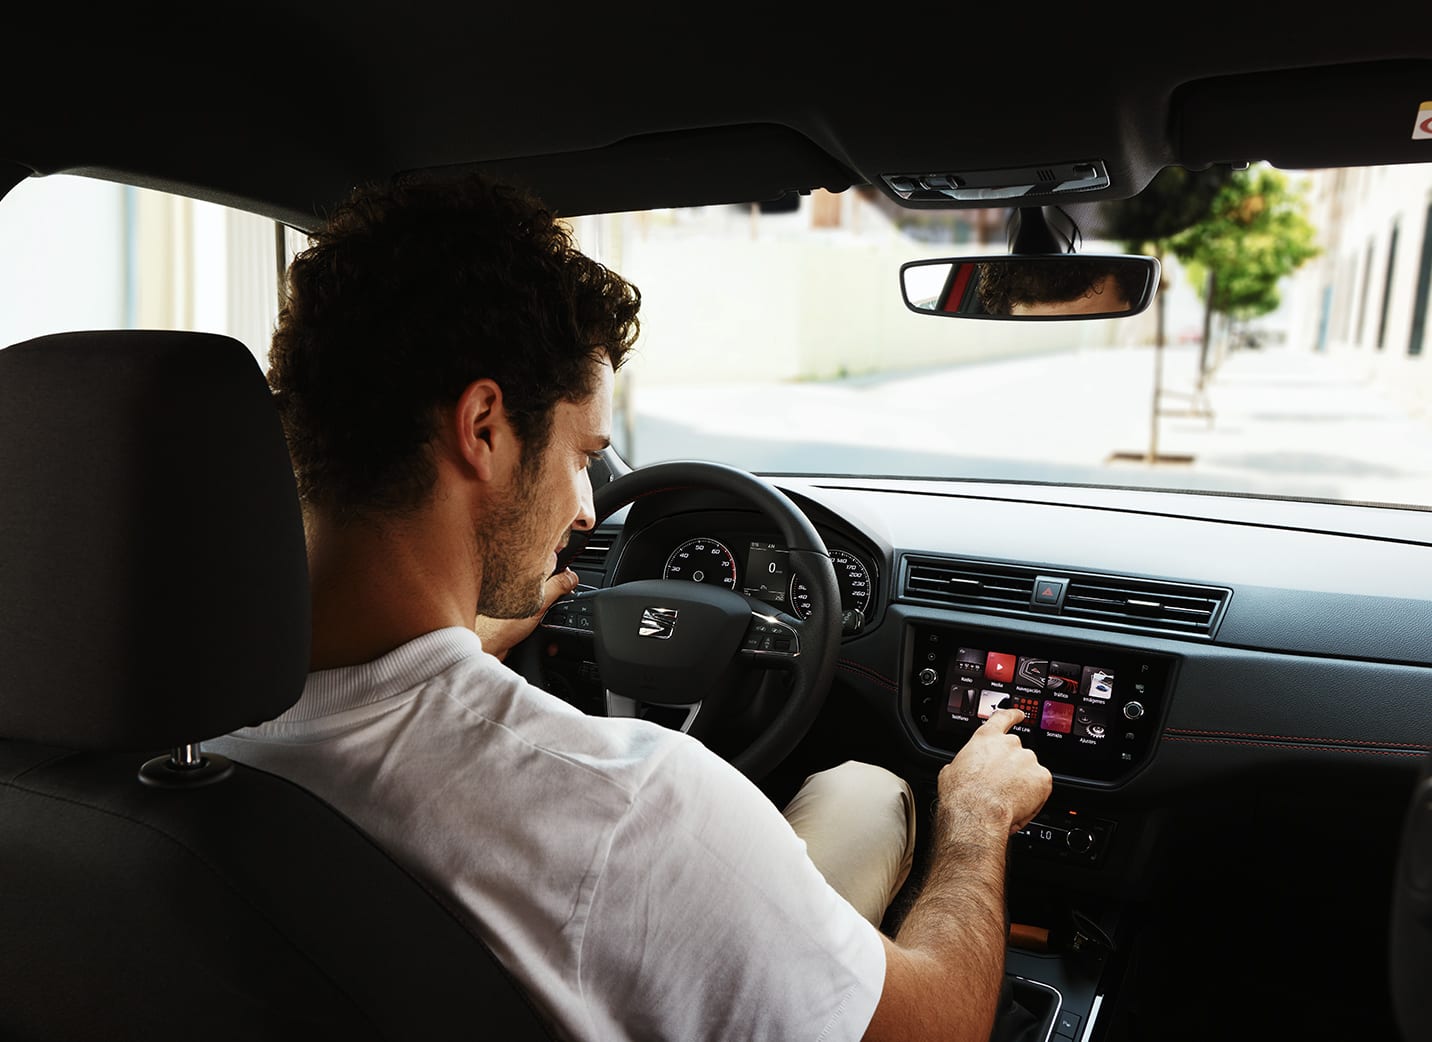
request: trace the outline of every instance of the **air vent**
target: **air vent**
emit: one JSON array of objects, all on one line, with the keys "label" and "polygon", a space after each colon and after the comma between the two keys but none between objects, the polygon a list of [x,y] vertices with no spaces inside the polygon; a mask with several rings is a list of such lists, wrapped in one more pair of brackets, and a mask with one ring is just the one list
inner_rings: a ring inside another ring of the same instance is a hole
[{"label": "air vent", "polygon": [[616,540],[616,532],[595,531],[589,535],[583,548],[570,560],[570,565],[573,569],[597,572],[604,572],[607,558]]},{"label": "air vent", "polygon": [[977,562],[914,558],[907,558],[903,593],[908,597],[971,608],[1004,608],[1029,609],[1036,574],[1035,570]]},{"label": "air vent", "polygon": [[1228,591],[1217,588],[1111,578],[1071,577],[1065,596],[1062,613],[1066,617],[1203,635],[1211,634],[1228,596]]},{"label": "air vent", "polygon": [[[966,559],[907,556],[904,560],[899,595],[901,599],[983,613],[1032,617],[1049,622],[1142,631],[1164,635],[1212,636],[1232,592],[1227,589],[1100,574],[1074,572],[1054,566],[1036,567]],[[1036,578],[1043,596],[1035,598]]]}]

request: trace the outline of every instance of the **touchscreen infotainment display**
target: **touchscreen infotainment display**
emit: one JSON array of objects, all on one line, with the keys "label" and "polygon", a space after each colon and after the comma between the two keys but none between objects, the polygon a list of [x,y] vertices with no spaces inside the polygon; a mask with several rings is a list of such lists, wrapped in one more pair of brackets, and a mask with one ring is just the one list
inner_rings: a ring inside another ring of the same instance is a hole
[{"label": "touchscreen infotainment display", "polygon": [[979,724],[1002,706],[1022,709],[1026,719],[1013,729],[1053,772],[1098,781],[1114,781],[1135,769],[1148,753],[1161,712],[1171,659],[1123,648],[1040,639],[989,631],[930,626],[912,627],[911,711],[919,734],[934,748],[956,750]]}]

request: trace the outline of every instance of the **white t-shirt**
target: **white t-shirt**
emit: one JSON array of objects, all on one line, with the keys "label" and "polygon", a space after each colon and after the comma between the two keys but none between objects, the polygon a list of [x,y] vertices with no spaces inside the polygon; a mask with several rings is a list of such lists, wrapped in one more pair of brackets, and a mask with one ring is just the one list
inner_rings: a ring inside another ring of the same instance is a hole
[{"label": "white t-shirt", "polygon": [[735,768],[687,735],[643,721],[591,717],[529,683],[482,650],[475,633],[457,626],[427,634],[370,663],[311,673],[300,701],[278,719],[205,744],[204,748],[289,778],[333,804],[418,875],[454,896],[472,916],[474,928],[565,1032],[575,1039],[776,1039],[784,1041],[860,1039],[880,998],[885,968],[883,945],[875,928],[824,880],[791,827],[767,797]]}]

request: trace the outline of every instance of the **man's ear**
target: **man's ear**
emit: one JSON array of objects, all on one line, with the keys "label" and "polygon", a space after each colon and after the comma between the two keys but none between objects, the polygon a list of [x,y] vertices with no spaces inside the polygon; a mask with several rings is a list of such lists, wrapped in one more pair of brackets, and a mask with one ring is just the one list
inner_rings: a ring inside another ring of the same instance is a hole
[{"label": "man's ear", "polygon": [[510,466],[509,456],[520,453],[520,447],[505,411],[501,387],[492,379],[480,379],[469,384],[457,402],[454,413],[454,434],[459,455],[473,469],[480,480],[491,480]]}]

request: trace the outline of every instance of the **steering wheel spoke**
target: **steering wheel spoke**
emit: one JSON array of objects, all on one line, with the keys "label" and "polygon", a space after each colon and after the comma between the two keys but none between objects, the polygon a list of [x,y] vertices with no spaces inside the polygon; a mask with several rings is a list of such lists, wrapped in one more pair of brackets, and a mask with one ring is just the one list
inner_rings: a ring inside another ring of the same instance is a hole
[{"label": "steering wheel spoke", "polygon": [[559,597],[545,613],[539,625],[544,630],[570,633],[590,638],[594,636],[595,624],[595,607],[593,601],[596,590],[582,590]]},{"label": "steering wheel spoke", "polygon": [[800,622],[794,617],[753,608],[741,646],[741,657],[744,662],[761,669],[789,669],[801,655]]},{"label": "steering wheel spoke", "polygon": [[652,705],[608,690],[605,694],[606,716],[614,717],[649,719],[682,732],[689,732],[698,718],[703,702],[697,702],[681,706]]}]

